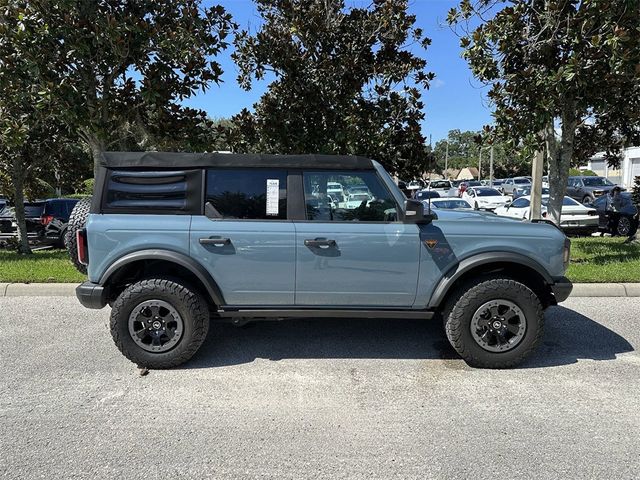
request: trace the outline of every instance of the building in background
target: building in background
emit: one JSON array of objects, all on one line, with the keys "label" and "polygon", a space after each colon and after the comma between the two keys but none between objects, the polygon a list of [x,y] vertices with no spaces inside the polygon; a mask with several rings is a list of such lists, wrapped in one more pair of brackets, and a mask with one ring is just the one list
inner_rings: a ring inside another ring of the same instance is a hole
[{"label": "building in background", "polygon": [[640,175],[640,147],[631,147],[624,150],[620,168],[616,169],[609,167],[604,159],[604,153],[599,153],[593,156],[587,164],[587,168],[599,175],[608,178],[611,182],[622,185],[626,188],[631,188],[634,184],[634,178]]}]

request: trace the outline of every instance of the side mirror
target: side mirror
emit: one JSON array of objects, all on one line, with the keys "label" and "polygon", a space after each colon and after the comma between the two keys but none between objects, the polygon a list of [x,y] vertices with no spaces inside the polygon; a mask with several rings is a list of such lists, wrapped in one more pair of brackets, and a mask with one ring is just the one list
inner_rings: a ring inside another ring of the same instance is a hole
[{"label": "side mirror", "polygon": [[405,206],[404,223],[413,223],[417,224],[430,223],[435,217],[435,215],[431,213],[425,214],[425,209],[424,204],[420,201],[409,199],[405,201]]}]

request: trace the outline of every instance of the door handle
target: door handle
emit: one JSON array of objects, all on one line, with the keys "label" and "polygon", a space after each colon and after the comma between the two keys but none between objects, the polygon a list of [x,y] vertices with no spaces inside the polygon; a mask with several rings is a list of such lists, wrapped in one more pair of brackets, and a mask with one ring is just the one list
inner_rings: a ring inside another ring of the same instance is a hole
[{"label": "door handle", "polygon": [[228,238],[213,237],[211,238],[200,238],[199,241],[200,244],[205,245],[223,246],[231,244],[231,240]]},{"label": "door handle", "polygon": [[308,247],[316,247],[323,248],[336,247],[337,245],[336,241],[331,239],[319,238],[314,239],[304,239],[304,245]]}]

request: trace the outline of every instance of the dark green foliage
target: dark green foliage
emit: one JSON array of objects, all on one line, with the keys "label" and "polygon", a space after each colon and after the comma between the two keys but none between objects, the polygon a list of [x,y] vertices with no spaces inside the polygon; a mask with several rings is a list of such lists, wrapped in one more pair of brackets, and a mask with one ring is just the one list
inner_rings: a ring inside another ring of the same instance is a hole
[{"label": "dark green foliage", "polygon": [[240,70],[238,80],[245,89],[251,89],[254,80],[273,79],[252,113],[245,109],[233,118],[233,127],[227,135],[237,152],[357,154],[378,159],[391,171],[410,176],[424,171],[424,143],[420,123],[424,117],[421,89],[426,88],[433,77],[426,69],[426,61],[408,51],[407,44],[416,44],[425,49],[431,43],[415,25],[415,16],[407,14],[407,0],[376,0],[367,8],[346,8],[343,0],[256,0],[258,11],[264,22],[255,36],[242,30],[235,41],[236,51],[233,56]]},{"label": "dark green foliage", "polygon": [[632,199],[635,204],[640,206],[640,176],[636,176],[634,180],[634,185],[632,189]]},{"label": "dark green foliage", "polygon": [[640,141],[640,0],[465,0],[450,12],[448,21],[462,29],[461,42],[467,60],[475,76],[490,86],[489,97],[495,108],[495,126],[491,133],[515,145],[523,144],[546,150],[546,163],[550,166],[551,194],[549,209],[552,218],[559,219],[569,168],[600,150],[606,151],[611,164],[619,162],[621,148]]},{"label": "dark green foliage", "polygon": [[3,15],[14,20],[21,32],[15,44],[37,90],[37,103],[53,103],[65,124],[89,146],[95,162],[102,150],[134,147],[143,148],[203,149],[207,118],[204,112],[180,106],[180,102],[221,79],[222,69],[213,58],[227,46],[227,37],[234,26],[229,14],[221,6],[203,7],[200,0],[141,0],[133,2],[126,0],[31,2],[12,0],[5,3]]},{"label": "dark green foliage", "polygon": [[[447,138],[437,142],[434,149],[434,154],[436,161],[433,171],[440,173],[444,171],[447,146],[449,156],[448,169],[459,169],[467,167],[478,167],[480,148],[482,146],[482,178],[489,178],[490,143],[484,142],[483,131],[461,131],[456,129],[449,131]],[[511,147],[508,142],[494,142],[494,178],[504,178],[521,175],[527,175],[531,173],[530,163],[525,152],[520,149]]]}]

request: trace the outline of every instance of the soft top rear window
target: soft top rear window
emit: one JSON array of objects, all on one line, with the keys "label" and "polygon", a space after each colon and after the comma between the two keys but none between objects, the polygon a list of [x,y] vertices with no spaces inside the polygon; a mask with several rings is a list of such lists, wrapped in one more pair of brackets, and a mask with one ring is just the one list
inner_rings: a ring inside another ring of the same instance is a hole
[{"label": "soft top rear window", "polygon": [[152,171],[130,170],[110,170],[107,177],[106,190],[103,206],[103,211],[117,213],[197,213],[192,211],[195,207],[199,209],[200,197],[201,170],[160,170]]}]

